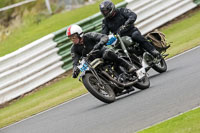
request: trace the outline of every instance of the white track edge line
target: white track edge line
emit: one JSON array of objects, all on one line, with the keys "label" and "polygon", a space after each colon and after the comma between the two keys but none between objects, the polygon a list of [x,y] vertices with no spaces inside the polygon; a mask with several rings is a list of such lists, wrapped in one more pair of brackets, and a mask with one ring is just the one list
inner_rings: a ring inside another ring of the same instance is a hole
[{"label": "white track edge line", "polygon": [[192,51],[196,49],[200,48],[200,43],[199,45],[190,49],[176,55],[168,59],[167,58],[167,62],[169,60],[171,60],[182,55]]}]

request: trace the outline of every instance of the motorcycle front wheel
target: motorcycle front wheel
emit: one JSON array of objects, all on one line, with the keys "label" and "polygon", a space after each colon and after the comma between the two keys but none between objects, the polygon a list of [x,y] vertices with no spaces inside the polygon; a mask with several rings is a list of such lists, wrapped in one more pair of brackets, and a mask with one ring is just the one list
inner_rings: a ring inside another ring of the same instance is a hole
[{"label": "motorcycle front wheel", "polygon": [[102,79],[101,80],[103,84],[104,85],[101,85],[95,76],[91,73],[86,73],[82,80],[84,85],[89,92],[95,97],[101,101],[107,103],[111,103],[115,101],[115,97],[116,97],[114,92],[112,88]]}]

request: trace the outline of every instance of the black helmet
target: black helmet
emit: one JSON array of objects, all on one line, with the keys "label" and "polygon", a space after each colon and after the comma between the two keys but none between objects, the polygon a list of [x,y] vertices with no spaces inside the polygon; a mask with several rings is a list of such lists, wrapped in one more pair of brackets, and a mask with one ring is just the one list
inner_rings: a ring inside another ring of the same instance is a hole
[{"label": "black helmet", "polygon": [[105,0],[98,6],[100,6],[100,10],[103,16],[107,18],[108,17],[112,17],[115,11],[115,5],[109,0]]}]

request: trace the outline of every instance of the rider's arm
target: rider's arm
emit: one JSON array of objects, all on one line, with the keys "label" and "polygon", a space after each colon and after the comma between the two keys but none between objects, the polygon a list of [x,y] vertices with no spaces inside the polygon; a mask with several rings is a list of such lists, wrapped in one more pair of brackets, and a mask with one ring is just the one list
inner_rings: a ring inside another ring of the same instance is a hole
[{"label": "rider's arm", "polygon": [[99,42],[96,44],[106,44],[107,43],[109,38],[108,37],[107,35],[99,33],[91,32],[89,33],[87,33],[87,35],[88,37],[96,42]]},{"label": "rider's arm", "polygon": [[72,61],[73,63],[73,67],[77,66],[79,61],[81,57],[76,51],[74,46],[72,46],[71,51]]},{"label": "rider's arm", "polygon": [[107,43],[109,39],[107,35],[93,32],[89,32],[91,33],[86,33],[86,36],[96,42],[98,43],[94,46],[97,48],[100,48],[105,44]]},{"label": "rider's arm", "polygon": [[136,22],[137,16],[137,15],[129,9],[125,8],[121,8],[120,11],[125,18],[127,18],[127,20],[124,25],[124,26],[128,26],[134,24],[135,20]]},{"label": "rider's arm", "polygon": [[104,34],[108,35],[109,33],[109,28],[107,26],[105,19],[102,21],[102,29],[101,33]]}]

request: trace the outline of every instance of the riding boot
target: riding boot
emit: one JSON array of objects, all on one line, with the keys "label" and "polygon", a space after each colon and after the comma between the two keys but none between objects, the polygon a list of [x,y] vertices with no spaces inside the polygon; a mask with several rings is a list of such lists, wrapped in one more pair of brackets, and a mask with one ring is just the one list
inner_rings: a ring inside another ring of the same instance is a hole
[{"label": "riding boot", "polygon": [[149,53],[153,55],[154,57],[155,58],[160,59],[161,57],[160,53],[155,49],[149,52]]},{"label": "riding boot", "polygon": [[131,36],[134,41],[139,43],[141,47],[145,49],[145,50],[151,54],[153,54],[151,55],[155,57],[153,58],[157,58],[161,56],[160,54],[150,42],[143,36],[141,34],[139,30],[135,30],[132,34]]},{"label": "riding boot", "polygon": [[158,53],[160,52],[156,50],[156,49],[150,42],[146,41],[145,44],[144,46],[143,44],[143,48],[148,52],[155,58],[160,59],[161,57],[160,53]]}]

